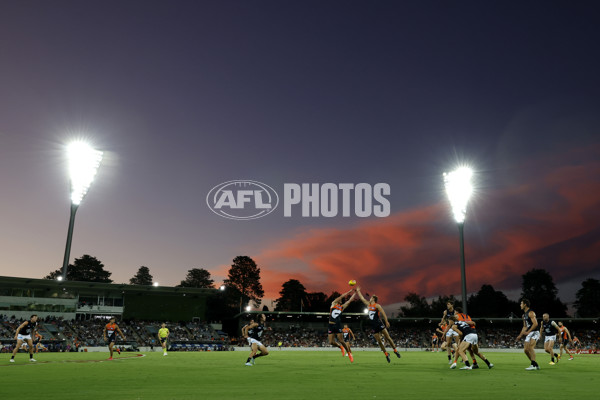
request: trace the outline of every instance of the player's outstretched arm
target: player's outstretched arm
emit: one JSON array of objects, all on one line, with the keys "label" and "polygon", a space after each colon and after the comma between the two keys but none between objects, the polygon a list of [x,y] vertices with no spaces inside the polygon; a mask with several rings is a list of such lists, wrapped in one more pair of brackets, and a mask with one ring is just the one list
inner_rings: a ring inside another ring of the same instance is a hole
[{"label": "player's outstretched arm", "polygon": [[356,289],[356,293],[361,301],[367,306],[369,305],[369,302],[365,299],[360,290],[360,287],[357,287]]},{"label": "player's outstretched arm", "polygon": [[342,305],[342,309],[345,310],[352,301],[354,300],[356,293],[354,293],[349,299],[347,302]]}]

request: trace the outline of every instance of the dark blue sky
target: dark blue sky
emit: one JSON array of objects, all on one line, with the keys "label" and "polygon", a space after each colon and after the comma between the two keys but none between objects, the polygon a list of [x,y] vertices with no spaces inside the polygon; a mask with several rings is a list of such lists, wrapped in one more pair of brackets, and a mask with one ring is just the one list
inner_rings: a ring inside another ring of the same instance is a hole
[{"label": "dark blue sky", "polygon": [[[284,218],[281,212],[255,221],[238,222],[219,218],[206,207],[205,196],[214,185],[233,179],[254,179],[279,188],[286,182],[387,182],[392,186],[391,213],[411,215],[415,210],[444,204],[440,174],[459,161],[471,161],[478,172],[478,202],[473,207],[471,238],[483,254],[491,242],[503,203],[492,203],[503,194],[544,181],[544,174],[568,166],[583,166],[590,176],[584,179],[585,194],[599,176],[587,164],[598,160],[600,97],[599,8],[598,2],[354,1],[211,1],[4,2],[0,7],[0,217],[2,221],[0,275],[41,277],[61,265],[68,218],[68,187],[62,146],[74,136],[82,135],[107,152],[105,162],[77,217],[71,258],[90,253],[102,260],[117,282],[126,281],[144,264],[161,284],[177,284],[191,267],[204,267],[221,280],[231,259],[242,253],[260,258],[266,273],[300,274],[309,290],[340,290],[337,276],[328,275],[315,259],[298,254],[271,259],[265,255],[283,248],[281,241],[317,236],[322,229],[360,230],[365,221],[354,218]],[[558,236],[532,245],[526,252],[568,240],[600,226],[598,214],[584,217],[578,203],[571,222],[575,232],[563,236],[564,226],[543,226],[544,231],[556,229]],[[534,189],[536,201],[547,215],[561,212],[552,201],[563,193],[553,186]],[[505,226],[506,231],[527,229],[534,238],[540,222]],[[456,292],[455,286],[422,287],[428,295]],[[443,220],[435,230],[455,240],[452,222]],[[588,267],[560,280],[580,280],[590,271]],[[516,280],[493,280],[489,281],[511,290]],[[389,248],[364,250],[380,257],[393,250]],[[269,279],[271,292],[278,291],[283,279]],[[399,286],[390,300],[398,301],[404,289]],[[423,250],[434,251],[435,244],[423,244]]]}]

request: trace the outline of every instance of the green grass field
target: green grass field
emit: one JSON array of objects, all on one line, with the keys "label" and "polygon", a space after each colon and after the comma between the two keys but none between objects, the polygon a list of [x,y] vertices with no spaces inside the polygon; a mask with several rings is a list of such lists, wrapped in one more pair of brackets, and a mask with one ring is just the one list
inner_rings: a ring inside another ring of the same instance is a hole
[{"label": "green grass field", "polygon": [[273,350],[269,356],[257,359],[255,367],[244,366],[247,352],[171,352],[164,358],[160,352],[146,353],[144,357],[135,357],[136,353],[123,353],[113,361],[106,361],[107,353],[45,353],[36,355],[37,363],[29,363],[27,354],[19,353],[14,364],[8,362],[10,355],[2,354],[0,360],[0,398],[87,399],[113,398],[118,399],[232,399],[258,398],[263,399],[390,399],[394,398],[423,399],[447,398],[466,395],[472,399],[536,399],[567,395],[572,399],[597,399],[600,388],[600,356],[588,355],[577,356],[574,361],[563,360],[555,366],[548,365],[548,356],[538,354],[538,361],[542,369],[538,371],[524,371],[529,363],[523,353],[486,353],[495,367],[490,370],[482,362],[479,371],[450,370],[444,353],[414,352],[403,352],[401,360],[393,356],[391,364],[387,363],[381,352],[354,352],[356,361],[352,364],[338,352],[298,352]]}]

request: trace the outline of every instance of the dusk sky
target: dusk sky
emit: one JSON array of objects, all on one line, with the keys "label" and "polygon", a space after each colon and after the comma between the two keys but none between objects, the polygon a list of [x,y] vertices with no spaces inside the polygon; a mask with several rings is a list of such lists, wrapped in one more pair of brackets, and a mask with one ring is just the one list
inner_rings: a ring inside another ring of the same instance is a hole
[{"label": "dusk sky", "polygon": [[[103,262],[115,282],[126,282],[144,265],[161,285],[177,285],[191,268],[206,268],[220,285],[234,257],[247,254],[259,264],[266,299],[276,298],[283,282],[298,278],[309,291],[345,291],[348,279],[356,279],[366,292],[379,294],[382,304],[399,303],[410,290],[427,297],[460,293],[458,234],[443,188],[442,173],[467,162],[474,167],[477,189],[466,216],[465,237],[468,290],[475,293],[484,283],[511,294],[519,293],[522,274],[533,267],[549,270],[558,286],[560,298],[570,303],[584,278],[600,278],[600,5],[594,1],[108,1],[39,1],[0,2],[0,275],[39,278],[62,266],[69,216],[69,183],[64,147],[70,140],[84,138],[106,154],[95,181],[77,213],[70,261],[89,253]],[[282,206],[263,218],[243,222],[223,218],[210,211],[205,199],[212,187],[229,180],[254,180],[270,185],[282,196],[284,183],[388,183],[391,188],[391,215],[385,218],[335,217],[284,217]]]}]

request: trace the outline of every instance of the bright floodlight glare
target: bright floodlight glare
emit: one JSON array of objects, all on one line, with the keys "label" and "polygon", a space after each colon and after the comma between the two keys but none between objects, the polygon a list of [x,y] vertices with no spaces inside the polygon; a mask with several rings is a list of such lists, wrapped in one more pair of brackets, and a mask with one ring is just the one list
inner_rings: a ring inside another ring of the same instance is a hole
[{"label": "bright floodlight glare", "polygon": [[246,308],[247,313],[248,312],[251,311],[251,307],[249,304]]},{"label": "bright floodlight glare", "polygon": [[154,287],[158,287],[159,286],[159,282],[154,282],[153,285]]},{"label": "bright floodlight glare", "polygon": [[56,279],[59,281],[62,281],[63,279],[63,277],[62,276],[58,276]]},{"label": "bright floodlight glare", "polygon": [[473,187],[471,181],[473,171],[468,167],[460,167],[454,171],[443,174],[446,192],[452,207],[454,217],[457,223],[463,223],[465,219],[466,209],[469,199],[473,192]]},{"label": "bright floodlight glare", "polygon": [[368,314],[368,310],[369,312],[368,308],[366,308],[363,310],[364,314]]},{"label": "bright floodlight glare", "polygon": [[225,285],[221,285],[219,289],[222,291],[226,290],[225,289]]},{"label": "bright floodlight glare", "polygon": [[94,149],[89,145],[83,142],[73,142],[67,147],[67,151],[69,163],[69,173],[71,181],[71,202],[75,205],[79,205],[86,194],[95,176],[103,156],[103,152]]}]

